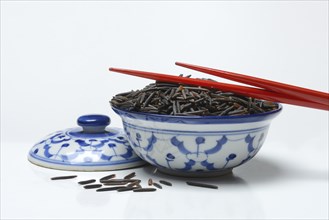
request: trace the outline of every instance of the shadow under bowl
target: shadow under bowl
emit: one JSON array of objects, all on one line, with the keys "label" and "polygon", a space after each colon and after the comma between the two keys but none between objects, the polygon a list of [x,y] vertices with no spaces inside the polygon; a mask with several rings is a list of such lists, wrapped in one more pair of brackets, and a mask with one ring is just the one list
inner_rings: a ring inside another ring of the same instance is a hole
[{"label": "shadow under bowl", "polygon": [[246,115],[240,116],[178,116],[154,114],[138,112],[133,112],[116,108],[112,106],[112,108],[122,119],[124,130],[133,149],[138,156],[147,162],[157,167],[160,171],[170,175],[183,176],[205,177],[223,175],[231,172],[233,168],[241,165],[253,158],[260,149],[266,138],[271,121],[282,111],[282,105],[278,104],[278,108],[272,111],[259,114]]}]

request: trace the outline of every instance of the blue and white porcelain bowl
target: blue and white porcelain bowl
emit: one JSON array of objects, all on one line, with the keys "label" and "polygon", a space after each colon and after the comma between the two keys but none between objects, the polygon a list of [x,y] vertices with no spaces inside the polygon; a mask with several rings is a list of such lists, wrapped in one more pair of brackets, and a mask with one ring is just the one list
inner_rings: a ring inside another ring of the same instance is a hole
[{"label": "blue and white porcelain bowl", "polygon": [[128,111],[116,108],[112,106],[113,109],[122,119],[124,130],[133,149],[139,157],[158,168],[162,172],[174,175],[183,176],[212,176],[225,174],[231,172],[233,168],[242,165],[255,156],[265,141],[271,121],[281,112],[282,106],[278,104],[279,108],[273,111],[259,114],[240,116],[177,116],[154,114]]},{"label": "blue and white porcelain bowl", "polygon": [[64,170],[87,171],[104,171],[131,168],[145,164],[145,162],[138,157],[131,148],[129,143],[123,130],[118,128],[110,128],[106,127],[110,124],[110,117],[103,115],[85,115],[78,118],[77,122],[81,127],[67,129],[55,132],[49,135],[33,146],[28,155],[28,160],[37,165],[49,168]]}]

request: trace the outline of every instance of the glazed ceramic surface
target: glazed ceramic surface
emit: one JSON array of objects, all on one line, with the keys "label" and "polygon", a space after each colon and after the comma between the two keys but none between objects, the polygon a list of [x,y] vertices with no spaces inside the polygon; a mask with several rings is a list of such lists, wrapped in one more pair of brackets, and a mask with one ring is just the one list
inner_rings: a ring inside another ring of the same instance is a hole
[{"label": "glazed ceramic surface", "polygon": [[125,132],[132,147],[137,154],[144,160],[157,167],[163,172],[175,175],[186,176],[207,176],[224,174],[231,171],[233,168],[243,164],[255,156],[263,144],[265,140],[272,119],[280,113],[282,107],[280,104],[278,109],[274,111],[260,114],[241,116],[194,116],[190,117],[182,116],[174,116],[131,112],[113,108],[114,111],[121,116]]},{"label": "glazed ceramic surface", "polygon": [[109,117],[102,115],[85,115],[78,118],[78,124],[82,127],[73,128],[55,132],[55,133],[49,135],[33,146],[28,155],[28,159],[33,163],[45,167],[66,170],[93,171],[114,170],[135,167],[145,163],[136,155],[130,146],[122,129],[114,128],[106,128],[110,123]]}]

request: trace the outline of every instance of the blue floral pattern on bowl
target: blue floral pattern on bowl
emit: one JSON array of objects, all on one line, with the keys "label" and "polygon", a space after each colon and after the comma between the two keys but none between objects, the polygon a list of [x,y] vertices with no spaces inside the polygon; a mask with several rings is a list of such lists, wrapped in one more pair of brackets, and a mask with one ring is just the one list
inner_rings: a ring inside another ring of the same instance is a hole
[{"label": "blue floral pattern on bowl", "polygon": [[32,148],[29,153],[28,158],[31,162],[41,166],[57,169],[70,170],[93,171],[123,169],[141,165],[145,163],[134,152],[130,146],[125,134],[122,129],[114,128],[105,129],[105,128],[109,123],[109,119],[107,116],[97,115],[89,115],[85,116],[81,116],[78,120],[79,125],[83,125],[83,128],[74,128],[56,132],[45,138],[34,146]]},{"label": "blue floral pattern on bowl", "polygon": [[196,117],[194,121],[193,117],[178,116],[156,115],[141,113],[130,112],[114,108],[114,111],[121,116],[125,132],[132,147],[139,157],[151,164],[157,167],[162,171],[171,174],[183,176],[208,176],[222,174],[229,172],[234,168],[243,164],[255,156],[263,144],[268,132],[271,120],[280,113],[282,107],[280,105],[279,109],[269,113],[239,117],[232,116],[226,117]]}]

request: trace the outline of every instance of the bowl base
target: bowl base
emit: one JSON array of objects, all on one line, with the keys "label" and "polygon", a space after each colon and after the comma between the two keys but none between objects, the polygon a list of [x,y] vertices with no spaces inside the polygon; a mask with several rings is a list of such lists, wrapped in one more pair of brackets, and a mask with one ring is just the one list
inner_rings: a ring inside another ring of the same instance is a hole
[{"label": "bowl base", "polygon": [[230,168],[222,170],[208,171],[202,171],[196,172],[198,171],[193,172],[189,172],[177,171],[164,168],[158,168],[159,172],[170,175],[174,176],[185,177],[216,177],[224,175],[231,174],[233,168]]}]

